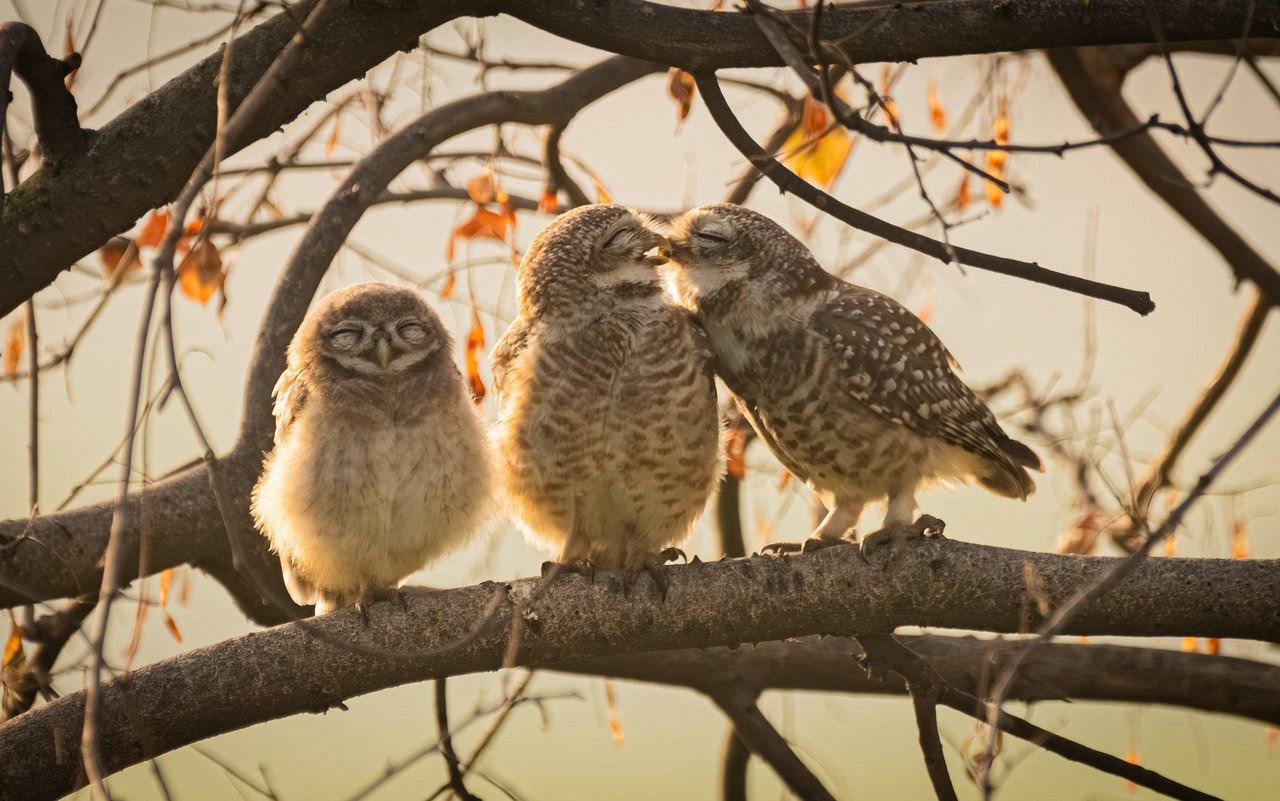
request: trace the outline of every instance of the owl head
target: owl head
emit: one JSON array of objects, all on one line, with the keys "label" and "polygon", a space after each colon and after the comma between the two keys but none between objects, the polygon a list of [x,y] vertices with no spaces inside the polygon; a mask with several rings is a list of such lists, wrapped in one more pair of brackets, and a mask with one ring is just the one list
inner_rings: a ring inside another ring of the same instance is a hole
[{"label": "owl head", "polygon": [[289,357],[292,366],[337,379],[356,377],[371,380],[402,379],[404,375],[433,361],[428,358],[441,351],[447,356],[451,349],[451,338],[437,315],[413,289],[376,282],[365,282],[326,295],[307,316],[290,346]]},{"label": "owl head", "polygon": [[725,203],[698,207],[674,218],[670,224],[668,249],[663,253],[670,258],[671,290],[677,301],[688,308],[699,312],[743,304],[766,305],[828,287],[835,280],[820,267],[806,246],[770,218],[741,206]]},{"label": "owl head", "polygon": [[518,270],[518,296],[521,313],[527,315],[566,317],[593,312],[601,301],[617,305],[661,295],[663,278],[656,268],[667,260],[656,251],[665,246],[665,239],[653,230],[647,217],[621,205],[588,205],[571,210],[559,216],[533,239]]}]

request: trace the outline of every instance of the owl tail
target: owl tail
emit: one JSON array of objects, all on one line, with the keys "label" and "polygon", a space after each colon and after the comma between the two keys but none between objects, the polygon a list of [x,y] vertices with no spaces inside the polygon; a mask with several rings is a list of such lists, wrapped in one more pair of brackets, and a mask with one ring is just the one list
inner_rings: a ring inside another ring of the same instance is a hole
[{"label": "owl tail", "polygon": [[997,443],[1004,458],[997,460],[984,460],[985,470],[977,476],[981,484],[994,493],[1007,497],[1016,498],[1024,500],[1035,491],[1035,483],[1025,468],[1043,471],[1042,463],[1036,454],[1028,446],[1004,435]]}]

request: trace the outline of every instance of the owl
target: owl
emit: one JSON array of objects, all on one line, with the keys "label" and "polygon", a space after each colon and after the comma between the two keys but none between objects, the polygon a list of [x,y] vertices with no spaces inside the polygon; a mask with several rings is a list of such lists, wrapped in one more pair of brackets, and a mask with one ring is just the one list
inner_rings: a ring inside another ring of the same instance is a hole
[{"label": "owl", "polygon": [[411,289],[376,283],[363,283],[326,295],[307,316],[289,345],[287,367],[274,389],[275,443],[252,495],[252,511],[259,528],[279,555],[288,592],[298,604],[315,604],[317,615],[355,603],[359,605],[386,595],[417,569],[468,542],[492,506],[490,451],[484,429],[452,356],[452,338],[435,312]]},{"label": "owl", "polygon": [[956,376],[949,351],[922,321],[888,296],[842,281],[823,270],[806,247],[768,217],[729,203],[696,208],[673,220],[670,244],[672,291],[679,303],[694,312],[709,338],[721,377],[760,436],[787,469],[806,482],[830,511],[813,534],[813,546],[850,541],[867,503],[888,498],[884,527],[864,540],[864,552],[934,530],[941,534],[941,521],[925,515],[913,525],[916,489],[931,482],[973,478],[998,495],[1024,500],[1035,488],[1026,468],[1041,469],[1038,457],[1026,446],[1007,436],[983,401]]},{"label": "owl", "polygon": [[659,265],[666,260],[652,252],[665,241],[636,214],[621,205],[593,205],[564,213],[534,238],[517,272],[517,318],[493,350],[492,362],[500,409],[495,438],[501,479],[512,510],[532,540],[556,551],[561,565],[570,569],[621,568],[635,575],[647,569],[661,587],[659,553],[684,541],[718,480],[720,429],[708,345],[688,312],[668,302]]}]

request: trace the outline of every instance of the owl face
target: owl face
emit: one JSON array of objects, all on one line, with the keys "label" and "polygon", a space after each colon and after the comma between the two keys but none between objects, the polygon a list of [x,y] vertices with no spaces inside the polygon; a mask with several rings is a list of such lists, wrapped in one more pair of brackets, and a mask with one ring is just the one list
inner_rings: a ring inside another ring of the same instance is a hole
[{"label": "owl face", "polygon": [[565,314],[589,305],[591,300],[606,297],[617,300],[661,294],[662,277],[656,268],[667,260],[658,251],[666,246],[665,239],[649,227],[646,217],[620,205],[589,205],[572,210],[560,216],[535,237],[519,268],[521,304],[534,312]]},{"label": "owl face", "polygon": [[796,287],[811,284],[815,276],[825,276],[806,247],[770,218],[751,210],[732,204],[713,204],[690,210],[672,221],[667,254],[670,259],[671,291],[682,305],[697,311],[709,301],[725,304],[735,299],[765,301]]},{"label": "owl face", "polygon": [[370,282],[356,285],[326,296],[308,317],[298,335],[297,352],[311,353],[318,367],[337,374],[379,379],[400,376],[443,347],[447,347],[449,340],[437,316],[412,289]]}]

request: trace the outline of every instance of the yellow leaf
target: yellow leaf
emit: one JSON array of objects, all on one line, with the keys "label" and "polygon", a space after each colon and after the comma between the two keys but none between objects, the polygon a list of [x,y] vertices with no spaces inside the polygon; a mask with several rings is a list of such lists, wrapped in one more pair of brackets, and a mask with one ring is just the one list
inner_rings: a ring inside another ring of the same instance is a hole
[{"label": "yellow leaf", "polygon": [[818,185],[829,188],[841,172],[852,150],[854,138],[843,128],[831,128],[824,136],[826,113],[824,109],[809,97],[805,99],[806,110],[801,124],[788,138],[783,147],[783,151],[789,154],[785,160],[786,165],[800,177]]},{"label": "yellow leaf", "polygon": [[619,748],[625,743],[625,735],[622,728],[619,715],[613,681],[609,679],[604,679],[604,689],[609,727],[615,747]]},{"label": "yellow leaf", "polygon": [[178,268],[179,287],[184,295],[195,302],[205,305],[222,286],[225,279],[222,260],[217,248],[213,243],[206,239],[198,242],[183,259]]},{"label": "yellow leaf", "polygon": [[159,578],[159,596],[158,601],[161,607],[167,606],[169,598],[175,571],[175,568],[167,568],[161,571]]},{"label": "yellow leaf", "polygon": [[23,658],[23,646],[20,626],[15,625],[11,625],[4,649],[3,658],[3,666],[8,666],[12,663]]},{"label": "yellow leaf", "polygon": [[1196,637],[1182,637],[1181,650],[1185,652],[1193,653],[1198,650],[1198,642]]}]

